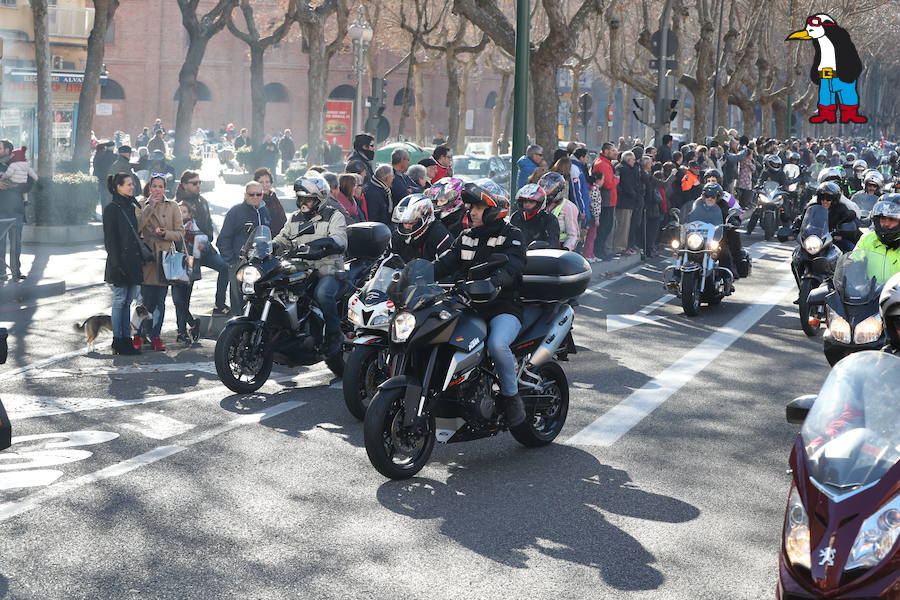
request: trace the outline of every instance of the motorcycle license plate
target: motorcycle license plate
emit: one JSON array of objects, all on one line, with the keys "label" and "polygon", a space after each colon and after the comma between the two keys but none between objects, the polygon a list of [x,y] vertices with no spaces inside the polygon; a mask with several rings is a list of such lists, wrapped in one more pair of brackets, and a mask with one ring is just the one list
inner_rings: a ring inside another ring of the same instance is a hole
[{"label": "motorcycle license plate", "polygon": [[11,443],[11,424],[1,401],[0,404],[0,451],[10,447]]}]

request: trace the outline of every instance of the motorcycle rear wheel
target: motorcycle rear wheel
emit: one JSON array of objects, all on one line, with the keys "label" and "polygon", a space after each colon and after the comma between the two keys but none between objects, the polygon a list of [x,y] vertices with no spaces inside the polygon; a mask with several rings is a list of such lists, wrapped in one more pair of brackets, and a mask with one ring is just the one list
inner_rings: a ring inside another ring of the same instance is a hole
[{"label": "motorcycle rear wheel", "polygon": [[686,315],[691,317],[695,316],[699,313],[700,301],[700,292],[698,288],[698,273],[692,272],[682,279],[681,300],[683,309]]},{"label": "motorcycle rear wheel", "polygon": [[216,341],[214,360],[217,373],[221,381],[232,391],[239,394],[252,393],[262,387],[271,374],[273,359],[271,346],[266,343],[265,333],[259,347],[255,351],[250,347],[255,328],[252,323],[240,323],[226,328]]},{"label": "motorcycle rear wheel", "polygon": [[426,465],[429,460],[435,444],[434,423],[433,417],[427,420],[427,430],[423,432],[413,432],[402,426],[404,414],[403,400],[405,387],[386,390],[381,390],[375,395],[366,412],[364,424],[364,439],[366,451],[371,464],[380,473],[386,477],[396,480],[406,479],[414,476]]},{"label": "motorcycle rear wheel", "polygon": [[537,372],[543,383],[548,383],[547,389],[541,398],[528,400],[528,394],[522,395],[526,405],[526,420],[520,425],[510,428],[510,432],[519,443],[527,447],[539,447],[549,444],[554,441],[561,431],[565,423],[569,405],[569,384],[564,370],[556,362],[548,362],[541,366]]}]

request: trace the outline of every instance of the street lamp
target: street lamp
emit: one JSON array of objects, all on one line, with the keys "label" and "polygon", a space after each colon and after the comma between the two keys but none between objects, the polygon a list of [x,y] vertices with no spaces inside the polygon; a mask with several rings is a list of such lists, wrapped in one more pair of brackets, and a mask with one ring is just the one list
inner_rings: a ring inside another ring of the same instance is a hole
[{"label": "street lamp", "polygon": [[354,71],[356,75],[355,133],[360,133],[363,128],[363,101],[362,91],[363,77],[366,71],[365,59],[373,36],[373,31],[363,16],[364,7],[359,6],[356,20],[348,27],[348,35],[351,39],[354,58]]}]

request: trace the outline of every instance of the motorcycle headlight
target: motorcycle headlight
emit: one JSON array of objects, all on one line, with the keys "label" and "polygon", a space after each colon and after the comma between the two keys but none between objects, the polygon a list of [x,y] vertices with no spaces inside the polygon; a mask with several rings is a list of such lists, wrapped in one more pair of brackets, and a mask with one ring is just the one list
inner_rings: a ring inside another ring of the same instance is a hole
[{"label": "motorcycle headlight", "polygon": [[361,316],[354,308],[350,307],[347,315],[348,319],[353,325],[358,326],[363,326],[363,321]]},{"label": "motorcycle headlight", "polygon": [[883,322],[879,313],[864,320],[855,327],[854,336],[854,343],[859,344],[867,344],[877,341],[881,336],[883,329]]},{"label": "motorcycle headlight", "polygon": [[248,265],[238,270],[236,274],[236,279],[243,283],[252,285],[259,281],[262,275],[258,268]]},{"label": "motorcycle headlight", "polygon": [[787,556],[791,563],[809,569],[811,565],[810,548],[810,534],[807,514],[796,488],[792,485],[785,518],[784,531],[784,544]]},{"label": "motorcycle headlight", "polygon": [[900,493],[877,512],[864,521],[853,545],[844,570],[849,570],[857,568],[873,568],[890,555],[891,550],[900,535]]},{"label": "motorcycle headlight", "polygon": [[719,242],[718,242],[714,240],[710,242],[709,247],[713,252],[717,251],[719,248]]},{"label": "motorcycle headlight", "polygon": [[414,330],[416,323],[415,317],[410,313],[405,312],[397,314],[394,318],[392,326],[392,340],[396,343],[401,343],[406,342]]},{"label": "motorcycle headlight", "polygon": [[797,190],[798,184],[794,183],[788,186],[788,191],[790,192],[794,192]]},{"label": "motorcycle headlight", "polygon": [[389,321],[389,315],[380,314],[373,317],[369,324],[370,326],[374,327],[386,325]]},{"label": "motorcycle headlight", "polygon": [[763,194],[758,194],[758,202],[764,204],[770,203],[771,201],[767,195]]},{"label": "motorcycle headlight", "polygon": [[702,249],[704,245],[705,239],[703,236],[697,233],[690,233],[686,239],[686,244],[688,249],[696,251]]},{"label": "motorcycle headlight", "polygon": [[818,236],[814,235],[810,235],[803,240],[803,245],[805,249],[808,253],[813,255],[818,254],[821,250],[823,246],[823,240]]},{"label": "motorcycle headlight", "polygon": [[829,328],[833,338],[838,342],[846,344],[850,343],[852,338],[851,333],[851,328],[848,322],[840,316],[832,309],[828,307],[827,315]]},{"label": "motorcycle headlight", "polygon": [[672,239],[671,246],[672,248],[677,250],[680,246],[681,245],[680,240],[676,239],[674,239],[673,241]]}]

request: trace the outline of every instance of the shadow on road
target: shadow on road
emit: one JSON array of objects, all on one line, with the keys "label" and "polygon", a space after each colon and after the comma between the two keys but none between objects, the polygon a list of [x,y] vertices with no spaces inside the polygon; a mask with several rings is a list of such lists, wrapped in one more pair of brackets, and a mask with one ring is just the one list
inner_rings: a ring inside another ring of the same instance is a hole
[{"label": "shadow on road", "polygon": [[607,520],[603,513],[611,513],[638,519],[679,524],[697,518],[701,512],[695,507],[679,500],[642,490],[632,483],[627,472],[600,463],[590,454],[574,447],[555,445],[535,451],[516,449],[470,465],[464,453],[449,465],[450,473],[446,484],[431,479],[419,478],[404,482],[386,482],[377,491],[377,500],[390,511],[416,519],[442,519],[440,531],[452,540],[485,557],[514,568],[527,568],[529,557],[536,553],[596,569],[607,585],[620,590],[649,590],[659,588],[666,577],[652,565],[656,559],[639,541]]}]

